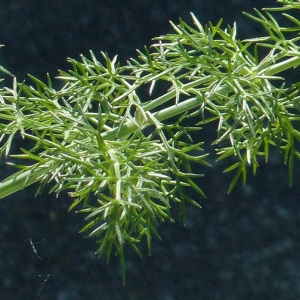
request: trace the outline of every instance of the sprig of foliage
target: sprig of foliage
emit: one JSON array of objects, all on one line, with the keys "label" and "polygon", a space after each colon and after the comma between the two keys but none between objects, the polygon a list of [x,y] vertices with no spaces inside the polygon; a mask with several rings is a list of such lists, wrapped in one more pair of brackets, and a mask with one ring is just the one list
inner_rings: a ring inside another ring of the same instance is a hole
[{"label": "sprig of foliage", "polygon": [[[39,193],[45,185],[52,184],[50,192],[58,194],[66,189],[74,200],[69,208],[86,214],[87,224],[80,230],[95,238],[99,244],[96,254],[105,254],[108,260],[114,247],[120,259],[124,280],[125,276],[124,244],[129,244],[140,256],[139,243],[145,235],[150,254],[152,235],[159,236],[156,225],[166,220],[173,220],[171,209],[173,202],[180,204],[181,214],[184,220],[186,201],[200,207],[197,202],[187,196],[186,189],[191,188],[204,197],[204,193],[198,185],[194,164],[208,165],[200,130],[210,123],[217,124],[215,146],[220,160],[235,157],[236,161],[226,168],[225,172],[236,171],[228,191],[233,189],[240,177],[245,183],[250,165],[254,174],[259,166],[259,156],[263,156],[267,162],[270,147],[276,147],[283,150],[284,161],[289,167],[289,179],[292,184],[294,159],[300,156],[296,145],[300,139],[298,128],[299,114],[299,99],[297,85],[286,87],[282,72],[297,67],[300,63],[299,39],[300,21],[290,14],[284,13],[284,18],[292,24],[283,28],[272,14],[292,9],[300,9],[300,4],[294,1],[280,0],[281,7],[267,9],[263,12],[255,10],[256,15],[245,15],[264,26],[267,36],[240,41],[236,39],[236,26],[221,29],[222,21],[214,25],[210,23],[204,28],[192,13],[194,28],[181,20],[179,25],[171,24],[175,32],[157,38],[151,47],[138,52],[138,57],[122,65],[104,53],[100,62],[91,51],[90,58],[82,56],[80,61],[68,59],[72,66],[72,71],[60,71],[59,79],[64,85],[56,91],[48,75],[47,84],[30,75],[35,87],[14,80],[12,89],[5,87],[0,90],[0,153],[28,164],[10,164],[21,169],[0,183],[0,199],[5,197],[36,182],[40,183]],[[11,154],[11,146],[16,135],[25,140],[19,154]]]}]

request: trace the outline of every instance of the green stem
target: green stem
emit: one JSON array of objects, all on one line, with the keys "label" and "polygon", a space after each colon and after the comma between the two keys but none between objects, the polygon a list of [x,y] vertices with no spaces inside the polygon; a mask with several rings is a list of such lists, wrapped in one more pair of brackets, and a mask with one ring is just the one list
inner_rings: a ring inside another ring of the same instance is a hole
[{"label": "green stem", "polygon": [[272,76],[276,74],[280,73],[288,69],[297,67],[300,63],[300,58],[299,56],[295,56],[293,57],[288,59],[270,66],[264,73],[264,75],[268,76]]},{"label": "green stem", "polygon": [[[194,97],[184,101],[161,110],[157,112],[153,113],[153,115],[158,121],[162,121],[183,113],[194,108],[199,107],[203,100],[199,97]],[[115,128],[102,134],[103,139],[108,140],[112,140],[123,139],[134,132],[138,129],[138,125],[136,125],[132,120],[128,120],[121,125],[121,128]]]},{"label": "green stem", "polygon": [[[143,106],[144,111],[150,111],[159,106],[172,99],[176,96],[176,91],[174,90],[171,91],[155,99],[148,102],[144,105]],[[208,76],[203,78],[187,83],[182,85],[181,89],[185,91],[186,91],[191,88],[193,88],[200,85],[200,86],[210,81],[211,81],[211,76]]]},{"label": "green stem", "polygon": [[45,172],[45,168],[34,168],[36,169],[26,171],[21,173],[17,175],[12,175],[15,176],[11,179],[6,180],[1,182],[0,185],[0,199],[2,199],[16,192],[25,188],[30,185],[35,183],[39,181],[41,176],[44,175],[47,170]]}]

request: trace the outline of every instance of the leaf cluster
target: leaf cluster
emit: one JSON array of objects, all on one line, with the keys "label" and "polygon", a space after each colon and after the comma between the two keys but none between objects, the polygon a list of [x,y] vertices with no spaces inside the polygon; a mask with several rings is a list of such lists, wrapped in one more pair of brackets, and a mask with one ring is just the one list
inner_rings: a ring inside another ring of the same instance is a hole
[{"label": "leaf cluster", "polygon": [[[216,126],[216,137],[213,143],[217,151],[218,160],[229,159],[230,164],[224,171],[235,171],[229,190],[233,189],[240,177],[246,182],[249,165],[256,174],[260,156],[268,161],[270,147],[282,149],[285,163],[289,165],[289,179],[292,184],[294,158],[299,158],[297,144],[300,139],[298,82],[286,88],[282,72],[300,65],[299,37],[300,23],[293,15],[284,13],[285,23],[289,22],[289,26],[281,26],[272,14],[300,7],[299,2],[282,0],[281,7],[266,9],[263,13],[255,9],[255,15],[245,14],[265,28],[266,36],[239,41],[236,37],[236,25],[222,29],[222,21],[203,27],[192,13],[193,27],[181,20],[178,26],[171,22],[174,32],[155,39],[151,47],[138,52],[137,58],[131,60],[125,65],[118,64],[117,57],[111,58],[104,52],[100,61],[91,51],[90,58],[82,56],[81,60],[69,59],[72,69],[68,71],[60,71],[61,88],[55,89],[49,76],[46,83],[32,76],[33,86],[15,79],[11,88],[4,87],[0,91],[0,153],[20,161],[11,165],[20,169],[0,184],[0,197],[3,198],[35,182],[40,182],[39,192],[50,183],[50,191],[58,194],[66,190],[73,199],[70,208],[85,214],[87,222],[81,231],[95,237],[99,246],[96,251],[99,255],[105,254],[108,260],[114,247],[119,257],[124,277],[125,271],[124,245],[129,244],[140,256],[139,243],[145,236],[150,254],[153,234],[158,237],[157,224],[166,220],[172,220],[172,202],[179,203],[181,215],[184,219],[186,201],[200,207],[197,202],[187,196],[186,189],[191,188],[199,194],[205,196],[197,180],[200,175],[194,171],[194,163],[208,165],[201,129],[210,123]],[[10,153],[16,137],[24,140],[20,153]]]}]

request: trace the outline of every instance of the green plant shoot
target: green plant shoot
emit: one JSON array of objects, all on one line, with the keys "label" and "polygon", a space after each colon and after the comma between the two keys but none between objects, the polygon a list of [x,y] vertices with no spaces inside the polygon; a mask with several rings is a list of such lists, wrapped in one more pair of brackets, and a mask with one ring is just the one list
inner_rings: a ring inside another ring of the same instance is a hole
[{"label": "green plant shoot", "polygon": [[[34,86],[19,82],[14,78],[12,87],[3,87],[0,91],[0,154],[14,161],[11,166],[20,169],[0,183],[0,198],[4,198],[34,183],[40,184],[37,194],[48,184],[51,192],[59,194],[66,190],[72,199],[70,209],[85,214],[86,223],[80,231],[96,239],[98,246],[96,253],[109,259],[113,250],[119,257],[123,276],[125,280],[125,244],[129,245],[141,256],[139,244],[144,237],[147,241],[150,254],[153,235],[159,237],[157,225],[166,220],[173,221],[172,206],[177,203],[180,207],[181,217],[185,218],[185,204],[201,205],[186,192],[190,189],[205,197],[198,178],[202,175],[202,165],[209,165],[206,159],[208,155],[201,129],[207,126],[215,126],[216,135],[213,143],[219,160],[228,160],[228,166],[224,172],[235,172],[228,191],[231,191],[240,179],[245,183],[250,169],[255,175],[261,157],[268,161],[270,148],[279,148],[283,155],[283,160],[288,166],[289,179],[292,184],[294,160],[299,158],[298,145],[300,139],[299,124],[300,98],[298,94],[299,81],[288,86],[283,75],[283,71],[292,70],[300,64],[300,50],[299,43],[300,21],[292,14],[300,9],[299,1],[279,0],[280,6],[245,15],[264,27],[266,35],[242,40],[236,38],[237,28],[235,24],[224,29],[221,21],[214,25],[210,23],[204,27],[192,13],[193,27],[181,20],[178,26],[171,22],[174,32],[154,39],[152,46],[137,53],[137,57],[122,66],[117,60],[117,56],[111,59],[105,52],[99,60],[92,51],[89,57],[82,56],[80,60],[68,59],[72,66],[72,71],[60,71],[60,89],[54,89],[49,76],[46,83],[30,75]],[[16,138],[21,139],[23,147],[15,154],[11,150]],[[276,21],[278,13],[283,13],[285,26]]]}]

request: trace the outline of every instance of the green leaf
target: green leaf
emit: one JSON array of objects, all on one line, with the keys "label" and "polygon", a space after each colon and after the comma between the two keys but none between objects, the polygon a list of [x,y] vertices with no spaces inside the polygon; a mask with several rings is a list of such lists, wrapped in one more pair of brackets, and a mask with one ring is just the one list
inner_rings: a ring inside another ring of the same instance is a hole
[{"label": "green leaf", "polygon": [[[125,284],[125,244],[129,245],[141,256],[139,245],[144,236],[150,254],[154,236],[160,238],[157,229],[160,222],[173,221],[173,205],[179,205],[181,219],[185,222],[186,205],[191,204],[199,208],[198,195],[206,197],[200,183],[195,180],[203,175],[200,167],[214,165],[213,157],[208,164],[208,156],[214,146],[217,151],[216,161],[230,162],[224,172],[235,171],[227,192],[231,192],[240,179],[245,183],[247,179],[247,167],[252,168],[254,175],[259,168],[258,157],[263,155],[267,163],[272,147],[282,149],[284,162],[288,165],[288,177],[292,185],[294,164],[300,156],[298,152],[300,139],[298,124],[300,119],[298,92],[300,83],[290,84],[284,78],[286,70],[293,70],[300,65],[299,22],[293,10],[300,8],[297,1],[279,0],[283,6],[261,12],[255,9],[255,15],[245,14],[264,28],[266,34],[241,41],[236,39],[236,25],[222,29],[222,19],[215,26],[211,23],[204,27],[192,13],[193,27],[180,19],[178,25],[171,22],[174,32],[154,39],[153,44],[124,65],[103,52],[100,60],[90,51],[90,58],[83,56],[79,60],[69,59],[72,71],[60,71],[58,90],[54,90],[49,73],[45,82],[29,74],[34,87],[14,79],[11,87],[0,88],[0,152],[7,156],[7,160],[14,159],[13,167],[20,169],[0,183],[0,199],[10,195],[34,183],[39,183],[38,193],[46,185],[51,184],[50,192],[68,191],[72,200],[69,210],[76,208],[78,212],[86,215],[86,223],[81,230],[97,242],[97,255],[105,255],[108,262],[112,253],[118,254],[122,275],[122,279]],[[281,11],[292,10],[289,14],[284,14],[284,25],[271,11]],[[16,136],[22,136],[22,148],[14,149]],[[208,128],[209,136],[205,136],[203,128]],[[215,142],[207,146],[207,140]],[[3,72],[10,73],[1,66]],[[14,148],[13,156],[8,156]]]}]

